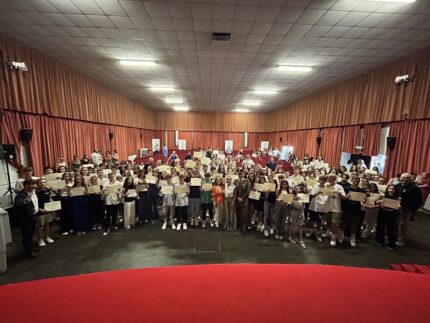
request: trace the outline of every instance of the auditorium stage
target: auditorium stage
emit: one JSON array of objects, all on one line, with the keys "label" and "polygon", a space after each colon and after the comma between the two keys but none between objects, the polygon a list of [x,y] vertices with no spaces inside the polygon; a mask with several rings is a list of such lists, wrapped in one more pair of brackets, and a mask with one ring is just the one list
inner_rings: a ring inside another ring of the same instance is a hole
[{"label": "auditorium stage", "polygon": [[430,276],[383,270],[316,265],[202,265],[196,266],[182,266],[113,271],[57,278],[0,286],[0,321],[5,322],[153,322],[392,322],[428,322],[430,311],[427,301],[430,295]]}]

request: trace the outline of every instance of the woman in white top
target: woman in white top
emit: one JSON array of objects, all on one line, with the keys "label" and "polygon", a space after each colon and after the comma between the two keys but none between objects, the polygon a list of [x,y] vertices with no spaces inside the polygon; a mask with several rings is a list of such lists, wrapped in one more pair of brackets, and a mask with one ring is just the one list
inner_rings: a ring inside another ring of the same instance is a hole
[{"label": "woman in white top", "polygon": [[[189,185],[184,182],[185,177],[182,173],[179,176],[179,183],[175,185],[175,201],[177,220],[177,230],[181,230],[181,225],[185,231],[187,229],[188,209],[188,205]],[[176,190],[179,188],[185,188],[185,192],[181,192],[177,193]]]},{"label": "woman in white top", "polygon": [[224,205],[225,215],[226,213],[227,224],[226,229],[233,232],[237,230],[237,224],[235,204],[236,194],[236,188],[232,181],[232,176],[227,174],[224,193],[225,194]]}]

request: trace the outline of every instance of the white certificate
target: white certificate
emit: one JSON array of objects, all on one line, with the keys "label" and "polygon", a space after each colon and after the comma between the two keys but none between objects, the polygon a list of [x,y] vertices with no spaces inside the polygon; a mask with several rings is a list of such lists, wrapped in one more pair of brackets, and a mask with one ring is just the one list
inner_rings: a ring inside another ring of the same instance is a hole
[{"label": "white certificate", "polygon": [[203,154],[203,153],[199,151],[200,152],[195,151],[193,154],[193,158],[200,159],[202,158]]},{"label": "white certificate", "polygon": [[87,189],[88,193],[100,193],[101,191],[100,186],[98,185],[91,185],[87,187]]},{"label": "white certificate", "polygon": [[362,192],[360,192],[350,191],[349,194],[351,200],[354,201],[361,202],[365,201],[366,197],[366,194]]},{"label": "white certificate", "polygon": [[49,202],[45,203],[44,208],[47,212],[51,212],[61,210],[61,202],[59,201],[55,201],[53,202]]},{"label": "white certificate", "polygon": [[88,185],[90,184],[91,178],[93,176],[83,176],[84,180],[84,183]]},{"label": "white certificate", "polygon": [[170,167],[169,165],[161,165],[159,166],[158,167],[158,172],[162,172],[165,171],[169,174],[171,172]]},{"label": "white certificate", "polygon": [[147,175],[145,179],[148,184],[156,184],[157,180],[158,179],[154,176]]},{"label": "white certificate", "polygon": [[336,192],[334,188],[332,187],[325,187],[321,189],[322,195],[326,196],[330,196],[332,197],[336,196]]},{"label": "white certificate", "polygon": [[400,205],[400,200],[391,199],[387,198],[384,198],[382,204],[382,206],[393,209],[400,209],[401,203]]},{"label": "white certificate", "polygon": [[136,189],[128,189],[127,193],[127,197],[128,197],[132,198],[137,197],[137,193]]},{"label": "white certificate", "polygon": [[289,194],[284,191],[283,191],[279,194],[278,199],[278,200],[289,203],[292,203],[294,198],[294,195],[293,194]]},{"label": "white certificate", "polygon": [[306,194],[300,193],[296,195],[299,197],[299,202],[304,203],[309,203],[310,201],[310,199],[309,194]]},{"label": "white certificate", "polygon": [[174,187],[171,185],[165,185],[161,187],[161,192],[162,194],[169,195],[173,194]]},{"label": "white certificate", "polygon": [[159,180],[159,186],[161,187],[165,185],[167,185],[167,180]]},{"label": "white certificate", "polygon": [[103,173],[106,177],[109,173],[112,173],[112,170],[110,169],[103,169]]},{"label": "white certificate", "polygon": [[85,195],[85,187],[74,187],[70,188],[70,196],[81,196]]},{"label": "white certificate", "polygon": [[47,182],[53,181],[61,179],[62,175],[61,173],[54,173],[46,175],[43,176]]},{"label": "white certificate", "polygon": [[65,188],[66,186],[66,182],[63,180],[59,180],[61,181],[51,181],[47,183],[47,186],[51,188],[53,190],[60,190]]},{"label": "white certificate", "polygon": [[253,189],[257,191],[262,192],[264,189],[264,184],[259,183],[255,183]]},{"label": "white certificate", "polygon": [[249,198],[249,199],[258,200],[260,199],[261,193],[257,191],[250,191]]},{"label": "white certificate", "polygon": [[309,178],[307,180],[306,178],[306,182],[305,180],[307,186],[311,187],[315,186],[318,182],[316,180]]},{"label": "white certificate", "polygon": [[276,191],[276,183],[269,183],[267,182],[263,184],[263,188],[265,191],[274,192]]},{"label": "white certificate", "polygon": [[387,185],[377,185],[378,189],[378,190],[381,194],[385,194],[386,188],[387,190]]},{"label": "white certificate", "polygon": [[187,160],[185,164],[185,168],[190,168],[194,169],[196,166],[196,162],[191,160]]},{"label": "white certificate", "polygon": [[203,183],[202,186],[202,190],[205,191],[211,191],[213,186],[212,183]]},{"label": "white certificate", "polygon": [[377,175],[377,171],[373,170],[370,170],[369,169],[365,170],[365,172],[366,174]]},{"label": "white certificate", "polygon": [[201,178],[191,178],[191,182],[190,185],[193,186],[201,186],[202,180]]},{"label": "white certificate", "polygon": [[187,193],[188,189],[187,190],[187,186],[176,186],[174,190],[176,194],[183,194]]},{"label": "white certificate", "polygon": [[202,165],[206,165],[210,164],[211,161],[210,158],[203,157],[202,159],[201,157],[201,161]]}]

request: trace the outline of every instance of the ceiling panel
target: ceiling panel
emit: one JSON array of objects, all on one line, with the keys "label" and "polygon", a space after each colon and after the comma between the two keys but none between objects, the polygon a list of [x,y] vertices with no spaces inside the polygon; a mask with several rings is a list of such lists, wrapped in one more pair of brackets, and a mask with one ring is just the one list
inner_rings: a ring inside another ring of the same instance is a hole
[{"label": "ceiling panel", "polygon": [[[0,0],[0,31],[100,81],[151,108],[167,110],[173,108],[164,102],[164,97],[181,97],[194,111],[229,111],[240,106],[242,100],[259,100],[262,106],[249,108],[253,111],[268,111],[293,102],[324,88],[423,48],[430,47],[430,1],[419,0],[411,4],[388,3],[359,0],[164,0],[157,1],[124,0]],[[120,59],[150,59],[158,62],[156,67],[129,67],[118,64]],[[281,64],[306,65],[315,67],[313,71],[307,74],[281,72],[277,67]],[[174,85],[177,89],[176,93],[164,94],[148,91],[149,85]],[[276,96],[259,96],[252,92],[257,87],[279,89]],[[212,32],[231,32],[231,42],[212,41]]]}]

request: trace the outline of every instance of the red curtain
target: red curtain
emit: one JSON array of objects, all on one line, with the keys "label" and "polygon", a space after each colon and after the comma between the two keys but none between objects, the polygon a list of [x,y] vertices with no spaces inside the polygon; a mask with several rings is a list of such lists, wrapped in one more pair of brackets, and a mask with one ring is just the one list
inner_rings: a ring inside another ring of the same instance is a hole
[{"label": "red curtain", "polygon": [[[128,155],[138,153],[139,149],[143,147],[151,147],[151,139],[154,138],[154,131],[148,130],[71,120],[60,118],[55,118],[39,115],[25,114],[6,110],[1,129],[3,143],[8,143],[15,144],[17,149],[17,167],[21,162],[21,157],[19,154],[19,150],[21,143],[20,134],[21,128],[31,128],[33,131],[33,136],[28,145],[29,163],[34,169],[36,174],[41,174],[44,166],[54,166],[60,154],[64,155],[67,160],[72,160],[74,154],[78,154],[82,157],[84,153],[90,154],[94,148],[104,151],[114,149],[118,151],[121,159],[126,159]],[[113,139],[110,143],[108,136],[109,132],[113,132]]]},{"label": "red curtain", "polygon": [[322,139],[320,149],[320,153],[323,157],[323,160],[331,166],[338,166],[340,161],[341,152],[342,134],[342,130],[341,126],[336,128],[328,128],[322,129]]},{"label": "red curtain", "polygon": [[426,171],[430,171],[430,120],[419,120],[413,121],[398,122],[390,124],[389,137],[397,137],[395,148],[392,150],[387,149],[387,161],[385,169],[385,175],[388,177],[392,177],[398,173],[411,172],[420,173]]},{"label": "red curtain", "polygon": [[380,141],[380,136],[381,124],[368,124],[363,126],[364,132],[364,140],[363,145],[364,149],[363,151],[364,155],[373,156],[374,156],[378,155],[379,151]]},{"label": "red curtain", "polygon": [[351,153],[355,152],[355,148],[360,142],[360,131],[361,127],[358,125],[356,126],[349,126],[344,128],[344,140],[343,145],[342,152],[347,152]]}]

